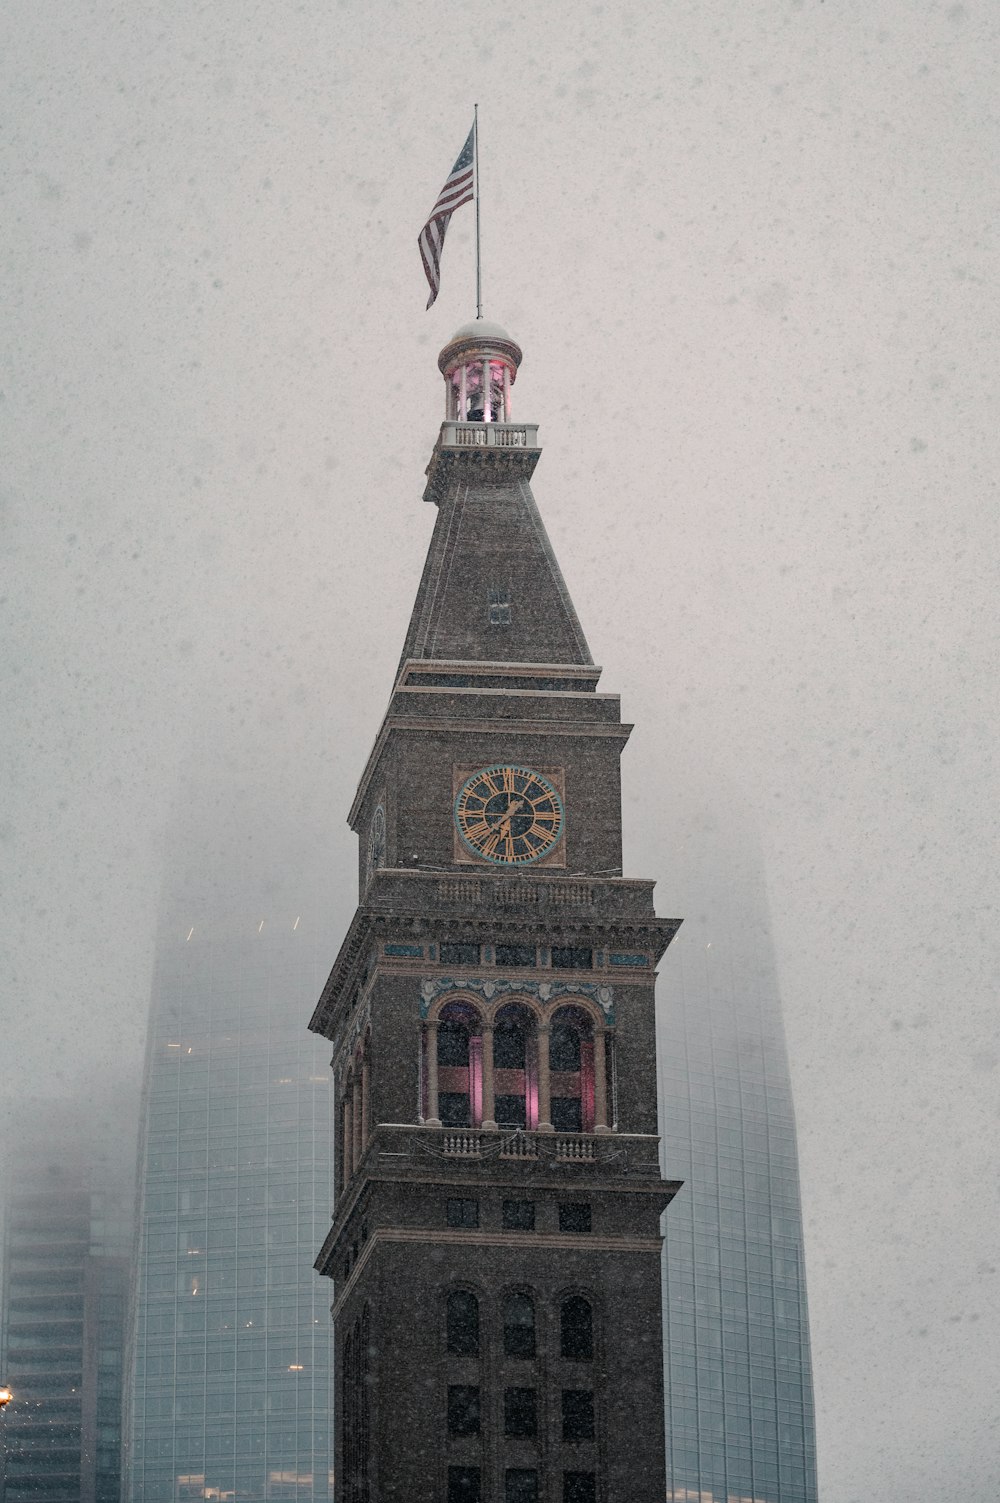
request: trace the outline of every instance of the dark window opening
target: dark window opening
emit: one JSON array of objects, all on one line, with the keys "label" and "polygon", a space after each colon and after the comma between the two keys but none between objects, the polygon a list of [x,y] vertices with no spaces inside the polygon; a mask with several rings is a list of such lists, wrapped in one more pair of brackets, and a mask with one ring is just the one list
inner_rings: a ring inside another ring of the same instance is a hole
[{"label": "dark window opening", "polygon": [[593,953],[591,949],[569,946],[571,947],[553,947],[551,951],[551,964],[553,968],[586,969],[593,969]]},{"label": "dark window opening", "polygon": [[469,1291],[455,1290],[448,1295],[446,1313],[447,1351],[452,1354],[466,1356],[479,1356],[480,1347],[478,1298]]},{"label": "dark window opening", "polygon": [[489,624],[496,626],[507,626],[511,624],[511,605],[509,589],[494,589],[489,591]]},{"label": "dark window opening", "polygon": [[507,1468],[505,1474],[505,1492],[504,1503],[537,1503],[538,1495],[538,1473],[535,1469]]},{"label": "dark window opening", "polygon": [[582,1103],[579,1097],[553,1097],[551,1101],[551,1118],[554,1129],[561,1132],[582,1132]]},{"label": "dark window opening", "polygon": [[447,1224],[452,1227],[479,1227],[479,1202],[475,1199],[466,1199],[450,1198],[447,1202]]},{"label": "dark window opening", "polygon": [[595,1474],[591,1472],[565,1472],[563,1483],[563,1503],[596,1503],[596,1485]]},{"label": "dark window opening", "polygon": [[505,1095],[495,1097],[495,1108],[497,1124],[501,1127],[509,1127],[525,1129],[526,1125],[526,1101],[524,1096],[513,1096]]},{"label": "dark window opening", "polygon": [[589,1302],[581,1296],[570,1296],[562,1302],[560,1317],[560,1352],[562,1357],[571,1360],[593,1360],[593,1333],[592,1310]]},{"label": "dark window opening", "polygon": [[468,1093],[448,1092],[439,1092],[438,1105],[439,1118],[443,1125],[449,1127],[465,1127],[470,1126],[470,1099]]},{"label": "dark window opening", "polygon": [[504,1200],[502,1206],[502,1225],[504,1229],[515,1229],[534,1230],[535,1224],[535,1202],[520,1200]]},{"label": "dark window opening", "polygon": [[448,1467],[448,1490],[447,1495],[448,1503],[481,1503],[481,1476],[479,1467]]},{"label": "dark window opening", "polygon": [[561,1203],[558,1208],[559,1227],[560,1231],[569,1232],[590,1232],[592,1228],[592,1217],[590,1204],[577,1202]]},{"label": "dark window opening", "polygon": [[437,1038],[437,1058],[439,1066],[454,1067],[463,1067],[469,1064],[469,1031],[463,1024],[451,1021],[443,1021],[438,1025]]},{"label": "dark window opening", "polygon": [[526,1043],[524,1027],[518,1021],[500,1020],[494,1031],[494,1068],[499,1069],[524,1069],[526,1058]]},{"label": "dark window opening", "polygon": [[480,1390],[478,1386],[460,1385],[449,1385],[448,1390],[448,1432],[459,1437],[480,1434]]},{"label": "dark window opening", "polygon": [[506,967],[515,967],[534,966],[536,962],[536,951],[534,946],[511,944],[495,945],[495,965]]},{"label": "dark window opening", "polygon": [[459,942],[444,942],[439,946],[439,959],[441,964],[452,965],[478,965],[480,961],[480,948],[478,944]]},{"label": "dark window opening", "polygon": [[562,1437],[564,1441],[592,1440],[595,1434],[594,1417],[594,1396],[592,1392],[580,1390],[562,1390]]},{"label": "dark window opening", "polygon": [[550,1066],[553,1071],[562,1072],[578,1072],[581,1067],[580,1034],[578,1029],[571,1024],[556,1022],[552,1027],[550,1037]]},{"label": "dark window opening", "polygon": [[536,1390],[532,1388],[505,1388],[504,1393],[504,1433],[508,1436],[534,1437],[537,1432],[537,1401]]},{"label": "dark window opening", "polygon": [[508,1296],[504,1302],[503,1315],[504,1349],[506,1355],[519,1358],[533,1357],[535,1353],[535,1327],[534,1306],[531,1297],[525,1294],[519,1293]]}]

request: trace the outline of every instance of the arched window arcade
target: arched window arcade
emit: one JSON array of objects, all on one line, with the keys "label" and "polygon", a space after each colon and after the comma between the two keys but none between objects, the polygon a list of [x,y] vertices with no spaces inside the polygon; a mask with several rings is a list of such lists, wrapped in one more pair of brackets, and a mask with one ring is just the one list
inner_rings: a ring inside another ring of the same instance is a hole
[{"label": "arched window arcade", "polygon": [[573,1133],[608,1132],[608,1030],[597,1009],[582,1000],[544,1007],[528,996],[505,999],[489,1008],[468,994],[447,1000],[429,1014],[422,1031],[421,1106],[423,1121],[432,1126]]}]

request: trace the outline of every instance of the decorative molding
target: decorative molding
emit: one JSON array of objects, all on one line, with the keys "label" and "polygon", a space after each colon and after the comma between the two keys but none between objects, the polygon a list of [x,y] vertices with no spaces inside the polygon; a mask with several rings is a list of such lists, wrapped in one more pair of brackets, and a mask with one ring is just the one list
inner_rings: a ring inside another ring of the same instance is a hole
[{"label": "decorative molding", "polygon": [[609,960],[611,966],[642,968],[649,967],[648,955],[635,953],[610,953]]},{"label": "decorative molding", "polygon": [[545,1003],[564,997],[582,996],[598,1005],[608,1026],[615,1023],[614,992],[612,986],[591,982],[509,980],[500,978],[482,978],[456,979],[451,977],[423,978],[420,988],[420,1016],[426,1018],[431,1007],[442,995],[459,992],[472,992],[483,997],[488,1002],[502,995],[526,995]]}]

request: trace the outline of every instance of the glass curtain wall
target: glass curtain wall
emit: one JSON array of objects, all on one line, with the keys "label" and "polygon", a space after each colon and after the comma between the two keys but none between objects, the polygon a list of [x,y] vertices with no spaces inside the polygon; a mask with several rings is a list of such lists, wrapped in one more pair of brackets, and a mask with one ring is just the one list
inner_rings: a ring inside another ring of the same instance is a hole
[{"label": "glass curtain wall", "polygon": [[686,1182],[666,1214],[664,1279],[668,1460],[667,1503],[816,1503],[815,1429],[795,1125],[777,981],[761,879],[754,860],[705,828],[690,839],[699,864],[675,873],[674,884],[686,918],[662,965],[659,998],[663,1154],[670,1173]]},{"label": "glass curtain wall", "polygon": [[328,939],[310,914],[249,907],[244,913],[207,917],[204,911],[179,914],[161,926],[149,1033],[140,1180],[141,1189],[127,1498],[142,1503],[203,1499],[250,1503],[281,1499],[325,1503],[332,1497],[332,1343],[328,1293],[311,1266],[328,1228],[333,1178],[332,1090],[327,1047],[302,1026],[325,980],[320,957],[328,958]]}]

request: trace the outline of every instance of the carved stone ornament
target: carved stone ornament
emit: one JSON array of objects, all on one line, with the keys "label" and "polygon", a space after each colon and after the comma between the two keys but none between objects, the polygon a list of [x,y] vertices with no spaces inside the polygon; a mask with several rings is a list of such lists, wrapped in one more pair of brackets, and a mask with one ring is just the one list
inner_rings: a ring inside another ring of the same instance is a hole
[{"label": "carved stone ornament", "polygon": [[547,982],[476,978],[457,980],[448,976],[422,980],[420,987],[420,1016],[426,1018],[431,1007],[441,996],[448,993],[471,992],[480,995],[488,1002],[501,995],[527,995],[546,1003],[561,997],[583,996],[600,1006],[607,1027],[615,1023],[614,992],[612,986],[590,982]]}]

